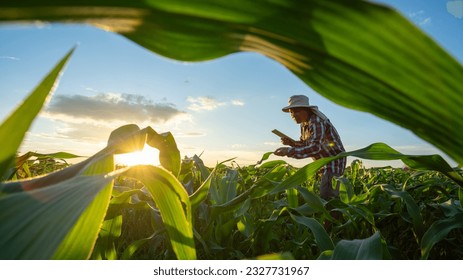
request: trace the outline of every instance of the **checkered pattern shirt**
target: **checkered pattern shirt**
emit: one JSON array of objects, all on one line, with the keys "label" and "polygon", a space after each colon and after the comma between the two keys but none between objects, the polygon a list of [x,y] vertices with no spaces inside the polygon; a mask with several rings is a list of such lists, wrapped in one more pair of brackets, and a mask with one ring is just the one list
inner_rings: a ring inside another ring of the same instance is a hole
[{"label": "checkered pattern shirt", "polygon": [[[308,121],[301,124],[301,137],[289,151],[288,156],[298,159],[306,158],[310,157],[314,159],[318,159],[324,157],[334,156],[344,151],[345,151],[339,135],[334,127],[328,119],[323,119],[315,114],[311,114]],[[336,175],[342,175],[346,165],[346,158],[345,157],[333,161],[321,168],[319,172],[324,173],[329,172]]]}]

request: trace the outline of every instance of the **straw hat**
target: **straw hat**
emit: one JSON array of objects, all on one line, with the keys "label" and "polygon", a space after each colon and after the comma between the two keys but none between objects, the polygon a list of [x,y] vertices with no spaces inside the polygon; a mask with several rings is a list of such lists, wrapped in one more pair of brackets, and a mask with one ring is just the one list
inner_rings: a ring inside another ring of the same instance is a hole
[{"label": "straw hat", "polygon": [[319,111],[318,106],[311,106],[309,102],[309,98],[307,96],[303,95],[294,95],[289,98],[288,102],[288,106],[282,108],[283,112],[289,112],[289,109],[294,108],[298,108],[303,107],[311,109],[311,111],[323,120],[328,120],[328,119],[324,114]]},{"label": "straw hat", "polygon": [[293,108],[302,107],[313,109],[317,108],[317,106],[311,106],[309,103],[309,99],[307,96],[303,95],[293,95],[295,96],[291,96],[288,101],[288,106],[282,108],[283,112],[289,112],[289,109]]}]

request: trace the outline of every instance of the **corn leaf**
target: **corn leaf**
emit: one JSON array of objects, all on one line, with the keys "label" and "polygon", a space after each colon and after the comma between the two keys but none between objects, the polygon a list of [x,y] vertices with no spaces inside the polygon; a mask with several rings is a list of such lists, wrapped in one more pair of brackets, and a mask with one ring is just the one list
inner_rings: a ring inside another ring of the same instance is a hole
[{"label": "corn leaf", "polygon": [[117,252],[115,244],[115,240],[121,236],[122,230],[122,221],[123,223],[122,215],[119,215],[109,220],[105,220],[102,225],[99,234],[99,241],[93,250],[92,255],[97,259],[101,259],[116,260],[118,259]]},{"label": "corn leaf", "polygon": [[0,150],[0,182],[10,178],[11,172],[10,168],[14,168],[15,164],[16,153],[26,133],[30,127],[33,121],[45,103],[47,99],[57,86],[61,72],[74,51],[74,47],[64,56],[18,108],[0,125],[0,136],[2,148]]},{"label": "corn leaf", "polygon": [[155,235],[155,232],[153,235],[147,238],[140,239],[133,242],[128,246],[127,247],[122,254],[121,259],[124,260],[129,260],[137,250],[138,250],[144,245],[148,242],[152,240],[152,239]]},{"label": "corn leaf", "polygon": [[334,249],[334,245],[330,237],[326,231],[318,221],[313,218],[306,217],[292,214],[290,213],[291,218],[296,222],[302,225],[303,225],[311,230],[315,238],[317,245],[322,252],[328,250],[332,250]]},{"label": "corn leaf", "polygon": [[342,240],[337,243],[332,255],[332,259],[337,260],[378,260],[383,259],[383,247],[380,234],[377,232],[371,236],[365,239],[346,240]]},{"label": "corn leaf", "polygon": [[0,259],[51,259],[60,245],[88,206],[112,179],[101,175],[93,176],[77,176],[54,185],[31,191],[23,192],[0,197],[0,236]]},{"label": "corn leaf", "polygon": [[180,152],[177,147],[175,140],[173,136],[170,132],[167,132],[159,134],[150,127],[148,127],[143,130],[147,132],[147,138],[146,143],[151,146],[159,150],[159,158],[161,165],[172,173],[176,177],[178,177],[181,167],[181,163]]},{"label": "corn leaf", "polygon": [[383,189],[393,198],[400,198],[405,204],[408,214],[409,214],[413,224],[415,231],[419,238],[420,237],[421,237],[424,231],[424,224],[422,216],[420,212],[420,209],[418,205],[411,195],[408,192],[404,191],[397,191],[387,186]]},{"label": "corn leaf", "polygon": [[[113,181],[108,181],[102,190],[87,207],[85,211],[81,215],[73,227],[68,233],[65,239],[61,242],[60,246],[53,256],[54,259],[88,259],[92,252],[96,240],[107,211],[113,188]],[[103,176],[114,170],[114,160],[112,154],[109,154],[104,157],[89,165],[83,172],[84,175],[98,175]],[[85,231],[85,235],[81,233]]]},{"label": "corn leaf", "polygon": [[42,1],[1,1],[0,6],[0,21],[7,22],[26,20],[69,21],[91,23],[99,27],[119,33],[148,49],[167,57],[187,61],[197,61],[217,58],[232,53],[242,51],[258,52],[281,63],[317,92],[341,105],[358,110],[368,112],[407,128],[423,139],[435,145],[459,163],[463,163],[463,110],[463,99],[459,96],[463,90],[463,67],[422,31],[394,10],[378,4],[358,0],[334,1],[312,0],[303,1],[283,0],[272,1],[222,0],[206,0],[200,1],[178,0],[135,1],[131,0],[71,0],[64,2],[56,0]]},{"label": "corn leaf", "polygon": [[148,189],[161,214],[162,219],[169,235],[173,249],[178,259],[196,259],[196,251],[193,236],[193,232],[190,200],[186,191],[180,182],[168,171],[162,168],[153,166],[136,166],[129,169],[126,174],[141,181]]},{"label": "corn leaf", "polygon": [[294,260],[294,258],[291,253],[287,252],[282,252],[284,253],[273,253],[269,254],[261,255],[256,258],[258,260]]},{"label": "corn leaf", "polygon": [[432,170],[440,172],[456,182],[458,184],[463,187],[463,179],[440,155],[427,155],[423,156],[417,155],[405,155],[393,149],[389,146],[383,143],[375,143],[364,148],[355,151],[345,152],[333,157],[328,157],[319,159],[301,168],[296,172],[278,185],[269,193],[278,193],[286,189],[299,186],[309,178],[315,175],[320,168],[330,162],[341,157],[352,156],[365,159],[382,160],[401,160],[411,168],[422,170]]},{"label": "corn leaf", "polygon": [[448,235],[451,230],[459,228],[463,228],[463,212],[460,212],[448,218],[439,220],[433,223],[423,236],[421,242],[421,247],[422,259],[427,259],[434,245],[443,239]]},{"label": "corn leaf", "polygon": [[[119,152],[129,152],[142,147],[147,138],[146,130],[140,130],[137,126],[129,125],[115,130],[110,136],[107,147],[87,160],[63,170],[35,179],[2,185],[2,192],[11,193],[11,188],[18,193],[4,195],[0,200],[1,221],[0,232],[4,237],[0,243],[1,259],[86,259],[90,257],[96,240],[108,208],[113,186],[112,178],[125,170],[109,175],[114,169],[114,163],[113,154]],[[188,231],[192,232],[191,225],[191,209],[188,196],[180,191],[186,192],[182,186],[170,172],[161,169],[159,177],[151,176],[163,180],[167,178],[168,184],[163,184],[169,189],[174,184],[175,194],[166,190],[159,197],[159,191],[155,191],[158,200],[165,194],[179,201],[167,200],[175,206],[164,211],[164,218],[173,228],[168,231],[176,239],[172,240],[174,250],[180,258],[195,258],[195,251],[192,236],[188,236]],[[187,217],[181,216],[183,209],[180,200],[185,204]],[[176,219],[175,224],[168,214],[172,209]],[[186,233],[187,237],[177,234],[171,232]],[[160,202],[161,209],[166,209],[166,205]],[[114,253],[104,257],[114,258]],[[177,245],[179,241],[188,245]],[[180,226],[180,230],[174,231],[178,228],[177,222]],[[181,200],[176,196],[180,193]],[[181,223],[179,217],[184,219]],[[36,230],[40,232],[37,237]]]}]

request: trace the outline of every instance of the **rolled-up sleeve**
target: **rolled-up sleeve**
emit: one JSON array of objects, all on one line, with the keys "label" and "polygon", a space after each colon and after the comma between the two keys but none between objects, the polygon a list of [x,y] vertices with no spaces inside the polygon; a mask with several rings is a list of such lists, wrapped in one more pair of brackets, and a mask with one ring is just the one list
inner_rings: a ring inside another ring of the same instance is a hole
[{"label": "rolled-up sleeve", "polygon": [[[324,122],[321,122],[317,116],[315,121],[310,122],[308,126],[308,133],[309,137],[302,141],[305,145],[298,147],[294,147],[289,150],[288,156],[298,159],[310,157],[318,157],[322,150],[322,146],[325,138],[325,126]],[[304,134],[300,137],[303,138]]]}]

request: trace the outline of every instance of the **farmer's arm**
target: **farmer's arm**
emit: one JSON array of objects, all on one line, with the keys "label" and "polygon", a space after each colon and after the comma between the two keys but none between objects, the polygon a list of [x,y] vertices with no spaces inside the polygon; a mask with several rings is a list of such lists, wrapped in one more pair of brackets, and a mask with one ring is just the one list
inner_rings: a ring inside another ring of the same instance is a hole
[{"label": "farmer's arm", "polygon": [[325,123],[321,121],[319,117],[316,117],[316,121],[311,122],[309,129],[310,137],[303,144],[303,146],[297,147],[299,146],[293,147],[288,149],[287,157],[292,157],[298,159],[310,157],[314,157],[319,154],[322,148],[321,145],[325,136]]}]

